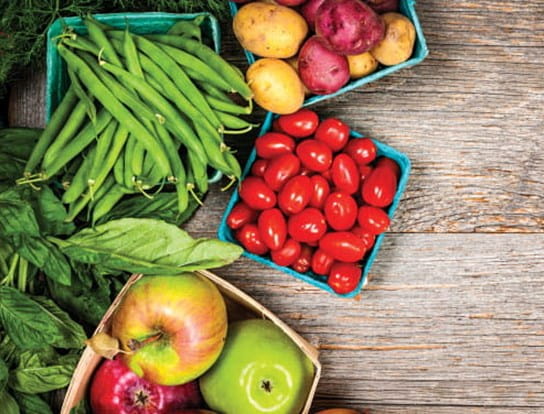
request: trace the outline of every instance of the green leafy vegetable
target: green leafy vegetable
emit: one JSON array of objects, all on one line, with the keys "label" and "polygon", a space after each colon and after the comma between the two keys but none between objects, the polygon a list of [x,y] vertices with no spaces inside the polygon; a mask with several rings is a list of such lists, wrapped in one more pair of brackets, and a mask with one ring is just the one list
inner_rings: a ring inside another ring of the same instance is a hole
[{"label": "green leafy vegetable", "polygon": [[33,209],[30,203],[29,203],[22,198],[20,192],[15,190],[11,190],[0,193],[0,234],[5,237],[8,237],[21,234],[25,234],[36,237],[40,236],[39,226]]},{"label": "green leafy vegetable", "polygon": [[49,406],[39,395],[28,393],[14,392],[15,398],[22,410],[24,414],[53,414],[53,412]]},{"label": "green leafy vegetable", "polygon": [[148,219],[132,219],[128,218],[108,222],[93,229],[85,229],[75,234],[66,240],[52,239],[70,259],[85,263],[98,264],[113,269],[119,269],[130,272],[152,275],[178,273],[184,271],[215,268],[231,263],[241,255],[242,251],[240,247],[233,244],[215,239],[193,239],[188,233],[173,225],[158,220]]},{"label": "green leafy vegetable", "polygon": [[74,224],[65,222],[67,216],[67,212],[64,206],[60,200],[48,186],[42,186],[40,191],[34,192],[35,200],[35,212],[39,225],[42,234],[53,235],[67,235],[72,234],[75,230]]},{"label": "green leafy vegetable", "polygon": [[64,348],[70,348],[75,347],[80,333],[71,330],[74,326],[66,323],[67,315],[61,317],[59,311],[52,312],[50,307],[45,307],[14,288],[6,286],[0,286],[0,321],[7,334],[19,349],[39,349],[48,344]]},{"label": "green leafy vegetable", "polygon": [[1,393],[4,389],[7,382],[8,376],[8,367],[4,360],[0,358],[0,391]]},{"label": "green leafy vegetable", "polygon": [[0,391],[0,406],[2,409],[2,413],[5,414],[19,414],[20,410],[18,405],[14,398],[4,389],[3,391]]}]

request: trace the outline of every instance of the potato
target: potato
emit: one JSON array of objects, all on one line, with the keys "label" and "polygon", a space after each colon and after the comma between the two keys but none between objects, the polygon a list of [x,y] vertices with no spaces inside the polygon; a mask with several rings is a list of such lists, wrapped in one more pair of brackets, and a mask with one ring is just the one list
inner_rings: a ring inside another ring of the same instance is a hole
[{"label": "potato", "polygon": [[298,110],[302,105],[304,101],[304,86],[294,68],[284,61],[279,59],[271,58],[263,58],[258,60],[250,66],[247,72],[247,81],[254,94],[255,102],[264,109],[279,114],[289,114]]},{"label": "potato", "polygon": [[355,55],[349,55],[347,56],[349,67],[350,77],[353,79],[357,79],[367,75],[375,71],[378,66],[378,61],[374,58],[370,52],[366,52],[361,54]]},{"label": "potato", "polygon": [[390,66],[398,64],[408,60],[411,56],[413,51],[416,35],[414,26],[408,18],[398,13],[390,12],[382,15],[386,28],[385,37],[380,43],[371,50],[372,55],[383,65]]},{"label": "potato", "polygon": [[[288,59],[286,59],[286,61],[290,66],[294,68],[298,75],[298,56],[295,56]],[[311,95],[311,93],[309,89],[303,84],[304,89],[304,93],[306,97],[310,95]],[[300,74],[299,77],[300,79]]]},{"label": "potato", "polygon": [[347,83],[350,77],[348,63],[346,57],[333,52],[327,49],[322,38],[318,36],[311,36],[304,44],[299,53],[298,66],[299,74],[301,79],[304,84],[312,93],[321,95],[328,94],[335,92]]},{"label": "potato", "polygon": [[262,2],[252,2],[241,7],[234,17],[233,22],[234,34],[242,46],[247,50],[259,56],[274,58],[289,58],[296,54],[308,32],[308,27],[304,18],[291,8],[275,4],[269,4]]}]

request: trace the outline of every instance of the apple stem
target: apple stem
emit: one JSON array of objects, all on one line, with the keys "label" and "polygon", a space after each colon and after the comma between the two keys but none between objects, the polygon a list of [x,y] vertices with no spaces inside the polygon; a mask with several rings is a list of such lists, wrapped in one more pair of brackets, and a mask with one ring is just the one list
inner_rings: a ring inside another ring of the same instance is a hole
[{"label": "apple stem", "polygon": [[142,340],[132,339],[128,341],[128,346],[131,351],[135,351],[146,345],[154,342],[160,340],[163,336],[163,334],[164,333],[160,332],[156,334],[146,338]]}]

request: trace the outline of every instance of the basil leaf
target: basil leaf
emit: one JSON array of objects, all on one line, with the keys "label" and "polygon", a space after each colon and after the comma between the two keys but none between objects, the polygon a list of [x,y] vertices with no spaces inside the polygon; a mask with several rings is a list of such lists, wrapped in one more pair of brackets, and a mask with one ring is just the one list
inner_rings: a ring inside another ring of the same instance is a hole
[{"label": "basil leaf", "polygon": [[20,194],[14,190],[8,190],[0,194],[0,233],[5,237],[21,234],[25,234],[36,237],[40,236],[39,226],[32,207],[27,201],[23,200]]},{"label": "basil leaf", "polygon": [[7,381],[8,375],[8,367],[4,360],[0,358],[0,391],[1,393],[4,389]]},{"label": "basil leaf", "polygon": [[20,414],[20,410],[18,405],[14,398],[6,391],[8,390],[2,390],[4,391],[0,391],[0,406],[2,409],[2,414]]},{"label": "basil leaf", "polygon": [[72,223],[67,223],[64,221],[67,216],[67,212],[64,206],[60,200],[49,187],[45,186],[39,191],[34,193],[35,203],[35,212],[42,234],[53,235],[67,235],[72,234],[75,230],[75,225]]},{"label": "basil leaf", "polygon": [[99,220],[98,225],[115,219],[126,218],[152,218],[162,220],[179,226],[190,218],[199,206],[199,205],[194,197],[190,197],[188,205],[185,211],[180,215],[177,206],[177,194],[174,192],[162,192],[155,195],[152,200],[145,197],[138,196],[127,198],[119,203],[106,215]]},{"label": "basil leaf", "polygon": [[65,348],[69,348],[75,346],[75,342],[79,340],[80,333],[75,334],[66,323],[64,316],[60,317],[58,311],[52,312],[50,307],[47,308],[38,303],[16,289],[6,286],[0,286],[0,320],[7,334],[18,348],[25,350],[42,348],[46,345],[53,344],[58,347]]},{"label": "basil leaf", "polygon": [[58,248],[47,240],[40,237],[30,237],[24,235],[19,235],[17,244],[19,245],[17,252],[28,261],[44,271],[47,277],[52,279],[68,287],[71,282],[71,271],[70,266],[65,257]]},{"label": "basil leaf", "polygon": [[24,163],[20,160],[15,159],[11,156],[7,154],[0,152],[0,181],[7,181],[13,184],[16,179],[22,176],[24,168]]},{"label": "basil leaf", "polygon": [[53,320],[62,336],[60,339],[51,343],[54,346],[66,349],[71,348],[78,349],[82,348],[87,337],[82,327],[71,319],[69,315],[61,309],[50,299],[43,297],[33,297],[34,301],[41,305],[44,310],[51,320]]},{"label": "basil leaf", "polygon": [[46,392],[62,388],[68,385],[73,374],[77,361],[60,360],[57,364],[45,366],[39,366],[35,365],[29,366],[20,366],[10,372],[9,385],[12,389],[20,392],[32,394]]},{"label": "basil leaf", "polygon": [[49,405],[38,395],[28,393],[14,392],[15,399],[16,399],[24,414],[53,414],[53,412]]},{"label": "basil leaf", "polygon": [[6,128],[4,129],[0,129],[0,152],[9,155],[14,158],[18,158],[26,161],[29,158],[35,143],[39,137],[43,130],[42,129],[26,128]]},{"label": "basil leaf", "polygon": [[85,398],[84,399],[80,401],[77,405],[70,410],[70,414],[91,414],[92,412],[88,402]]},{"label": "basil leaf", "polygon": [[4,360],[5,363],[9,366],[16,365],[18,360],[20,351],[15,345],[9,336],[5,335],[0,343],[0,359]]},{"label": "basil leaf", "polygon": [[84,229],[66,240],[52,239],[59,246],[64,253],[74,260],[92,264],[99,264],[105,267],[136,273],[142,273],[150,275],[179,273],[185,271],[213,268],[223,266],[232,262],[238,258],[242,252],[242,248],[233,244],[215,239],[193,239],[188,233],[174,225],[157,220],[126,218],[109,222],[92,228]]}]

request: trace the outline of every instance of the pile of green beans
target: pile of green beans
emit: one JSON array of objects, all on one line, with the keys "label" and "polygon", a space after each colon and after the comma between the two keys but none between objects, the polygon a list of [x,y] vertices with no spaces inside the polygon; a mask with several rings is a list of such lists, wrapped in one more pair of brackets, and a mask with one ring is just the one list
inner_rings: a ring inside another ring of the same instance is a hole
[{"label": "pile of green beans", "polygon": [[[69,205],[69,221],[86,209],[93,223],[108,213],[125,195],[140,193],[149,198],[161,190],[176,190],[179,214],[187,208],[189,196],[208,192],[208,168],[220,171],[230,179],[230,185],[240,178],[241,170],[239,163],[223,140],[223,134],[244,134],[255,126],[239,116],[252,112],[252,93],[239,70],[227,62],[201,41],[199,22],[182,21],[172,27],[166,35],[138,35],[105,25],[89,16],[83,19],[89,35],[78,35],[69,29],[56,40],[58,52],[65,62],[71,83],[66,93],[39,139],[26,165],[24,175],[17,183],[30,185],[49,180],[61,180],[64,187],[63,202]],[[233,94],[246,101],[244,106],[233,101]]]}]

